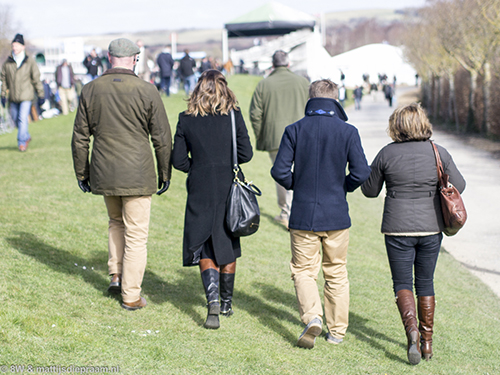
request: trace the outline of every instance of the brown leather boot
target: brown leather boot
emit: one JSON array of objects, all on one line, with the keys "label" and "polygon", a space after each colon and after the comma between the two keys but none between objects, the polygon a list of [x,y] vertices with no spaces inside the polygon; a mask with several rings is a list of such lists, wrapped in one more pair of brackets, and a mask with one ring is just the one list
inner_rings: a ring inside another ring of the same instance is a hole
[{"label": "brown leather boot", "polygon": [[418,341],[419,341],[419,334],[416,315],[415,298],[414,300],[413,292],[405,289],[397,292],[396,297],[396,303],[400,313],[407,337],[408,342],[407,347],[407,356],[409,361],[413,366],[419,363],[421,359],[421,353]]},{"label": "brown leather boot", "polygon": [[423,357],[427,360],[431,359],[433,354],[432,347],[432,340],[434,319],[435,303],[435,296],[418,296],[418,318],[420,322],[419,327],[420,336],[421,350]]}]

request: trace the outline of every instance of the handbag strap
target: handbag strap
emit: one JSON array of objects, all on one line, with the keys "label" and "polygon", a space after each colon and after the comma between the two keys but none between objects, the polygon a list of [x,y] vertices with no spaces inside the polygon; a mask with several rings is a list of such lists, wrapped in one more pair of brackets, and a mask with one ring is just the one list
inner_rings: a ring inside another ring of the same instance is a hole
[{"label": "handbag strap", "polygon": [[445,187],[446,184],[444,183],[443,179],[444,171],[441,160],[439,152],[436,145],[431,141],[430,140],[431,145],[432,145],[436,161],[437,170],[438,176],[438,181],[440,185],[440,187]]},{"label": "handbag strap", "polygon": [[233,170],[235,174],[236,174],[239,169],[237,157],[237,147],[236,134],[236,130],[235,119],[234,110],[231,110],[230,114],[231,118],[232,132],[232,152]]}]

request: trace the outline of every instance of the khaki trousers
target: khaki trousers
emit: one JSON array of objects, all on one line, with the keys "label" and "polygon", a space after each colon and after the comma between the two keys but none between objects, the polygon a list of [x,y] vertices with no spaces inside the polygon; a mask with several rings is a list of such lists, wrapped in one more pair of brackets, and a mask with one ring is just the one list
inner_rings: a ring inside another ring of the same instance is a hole
[{"label": "khaki trousers", "polygon": [[[322,318],[323,312],[320,296],[316,282],[321,265],[323,270],[325,282],[324,289],[324,306],[326,322],[330,334],[339,339],[344,337],[348,326],[349,304],[349,284],[346,263],[347,252],[349,241],[349,229],[333,231],[316,232],[290,229],[292,257],[290,265],[299,306],[299,310],[302,322],[307,324],[316,317]],[[322,257],[320,251],[321,246],[324,251]]]},{"label": "khaki trousers", "polygon": [[[292,202],[293,198],[293,190],[287,190],[276,182],[276,188],[278,205],[281,210],[280,214],[280,218],[284,219],[289,220],[291,209]],[[269,151],[269,155],[273,165],[275,161],[278,151]]]},{"label": "khaki trousers", "polygon": [[122,274],[122,294],[123,302],[134,302],[140,299],[141,287],[147,260],[147,243],[149,226],[151,202],[151,196],[104,196],[109,218],[108,245],[108,264],[109,274]]},{"label": "khaki trousers", "polygon": [[61,102],[60,102],[62,110],[63,115],[67,115],[69,112],[69,110],[73,103],[75,98],[75,91],[74,87],[68,88],[59,87],[58,89],[59,95]]}]

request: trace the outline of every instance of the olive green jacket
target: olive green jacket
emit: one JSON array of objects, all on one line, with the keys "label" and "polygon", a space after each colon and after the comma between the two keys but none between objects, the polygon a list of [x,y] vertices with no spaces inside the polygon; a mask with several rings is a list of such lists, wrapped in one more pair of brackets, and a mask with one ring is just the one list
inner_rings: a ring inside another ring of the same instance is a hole
[{"label": "olive green jacket", "polygon": [[[122,196],[151,195],[156,192],[156,175],[150,140],[152,141],[156,156],[158,177],[159,181],[166,181],[171,179],[171,166],[170,159],[172,147],[171,131],[163,103],[155,86],[140,79],[130,69],[115,68],[107,71],[100,77],[90,82],[83,87],[75,120],[72,142],[74,169],[78,180],[90,179],[91,193],[108,196]],[[93,139],[91,160],[89,165],[89,145],[91,135]]]},{"label": "olive green jacket", "polygon": [[1,97],[7,97],[7,90],[8,92],[8,98],[10,102],[20,103],[24,101],[33,101],[34,97],[34,91],[35,89],[39,98],[44,98],[44,91],[43,86],[40,80],[40,73],[36,61],[32,58],[26,56],[19,68],[12,56],[9,56],[3,65],[0,79],[2,82]]},{"label": "olive green jacket", "polygon": [[260,81],[256,88],[251,101],[250,110],[250,117],[256,140],[256,146],[257,150],[268,151],[274,151],[278,150],[285,127],[301,119],[304,115],[305,108],[308,98],[309,83],[307,79],[292,72],[287,67],[277,67],[267,78]]}]

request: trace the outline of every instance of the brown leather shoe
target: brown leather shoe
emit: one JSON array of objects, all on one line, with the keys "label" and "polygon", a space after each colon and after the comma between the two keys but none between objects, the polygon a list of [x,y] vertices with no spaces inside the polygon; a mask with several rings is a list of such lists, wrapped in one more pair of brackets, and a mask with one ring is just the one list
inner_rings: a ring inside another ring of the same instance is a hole
[{"label": "brown leather shoe", "polygon": [[111,281],[107,290],[110,293],[121,293],[121,281],[122,275],[120,274],[113,274],[112,277]]},{"label": "brown leather shoe", "polygon": [[144,297],[140,297],[140,299],[134,302],[129,303],[127,302],[123,302],[121,306],[125,309],[131,311],[137,310],[142,308],[146,306],[147,304],[147,302]]}]

